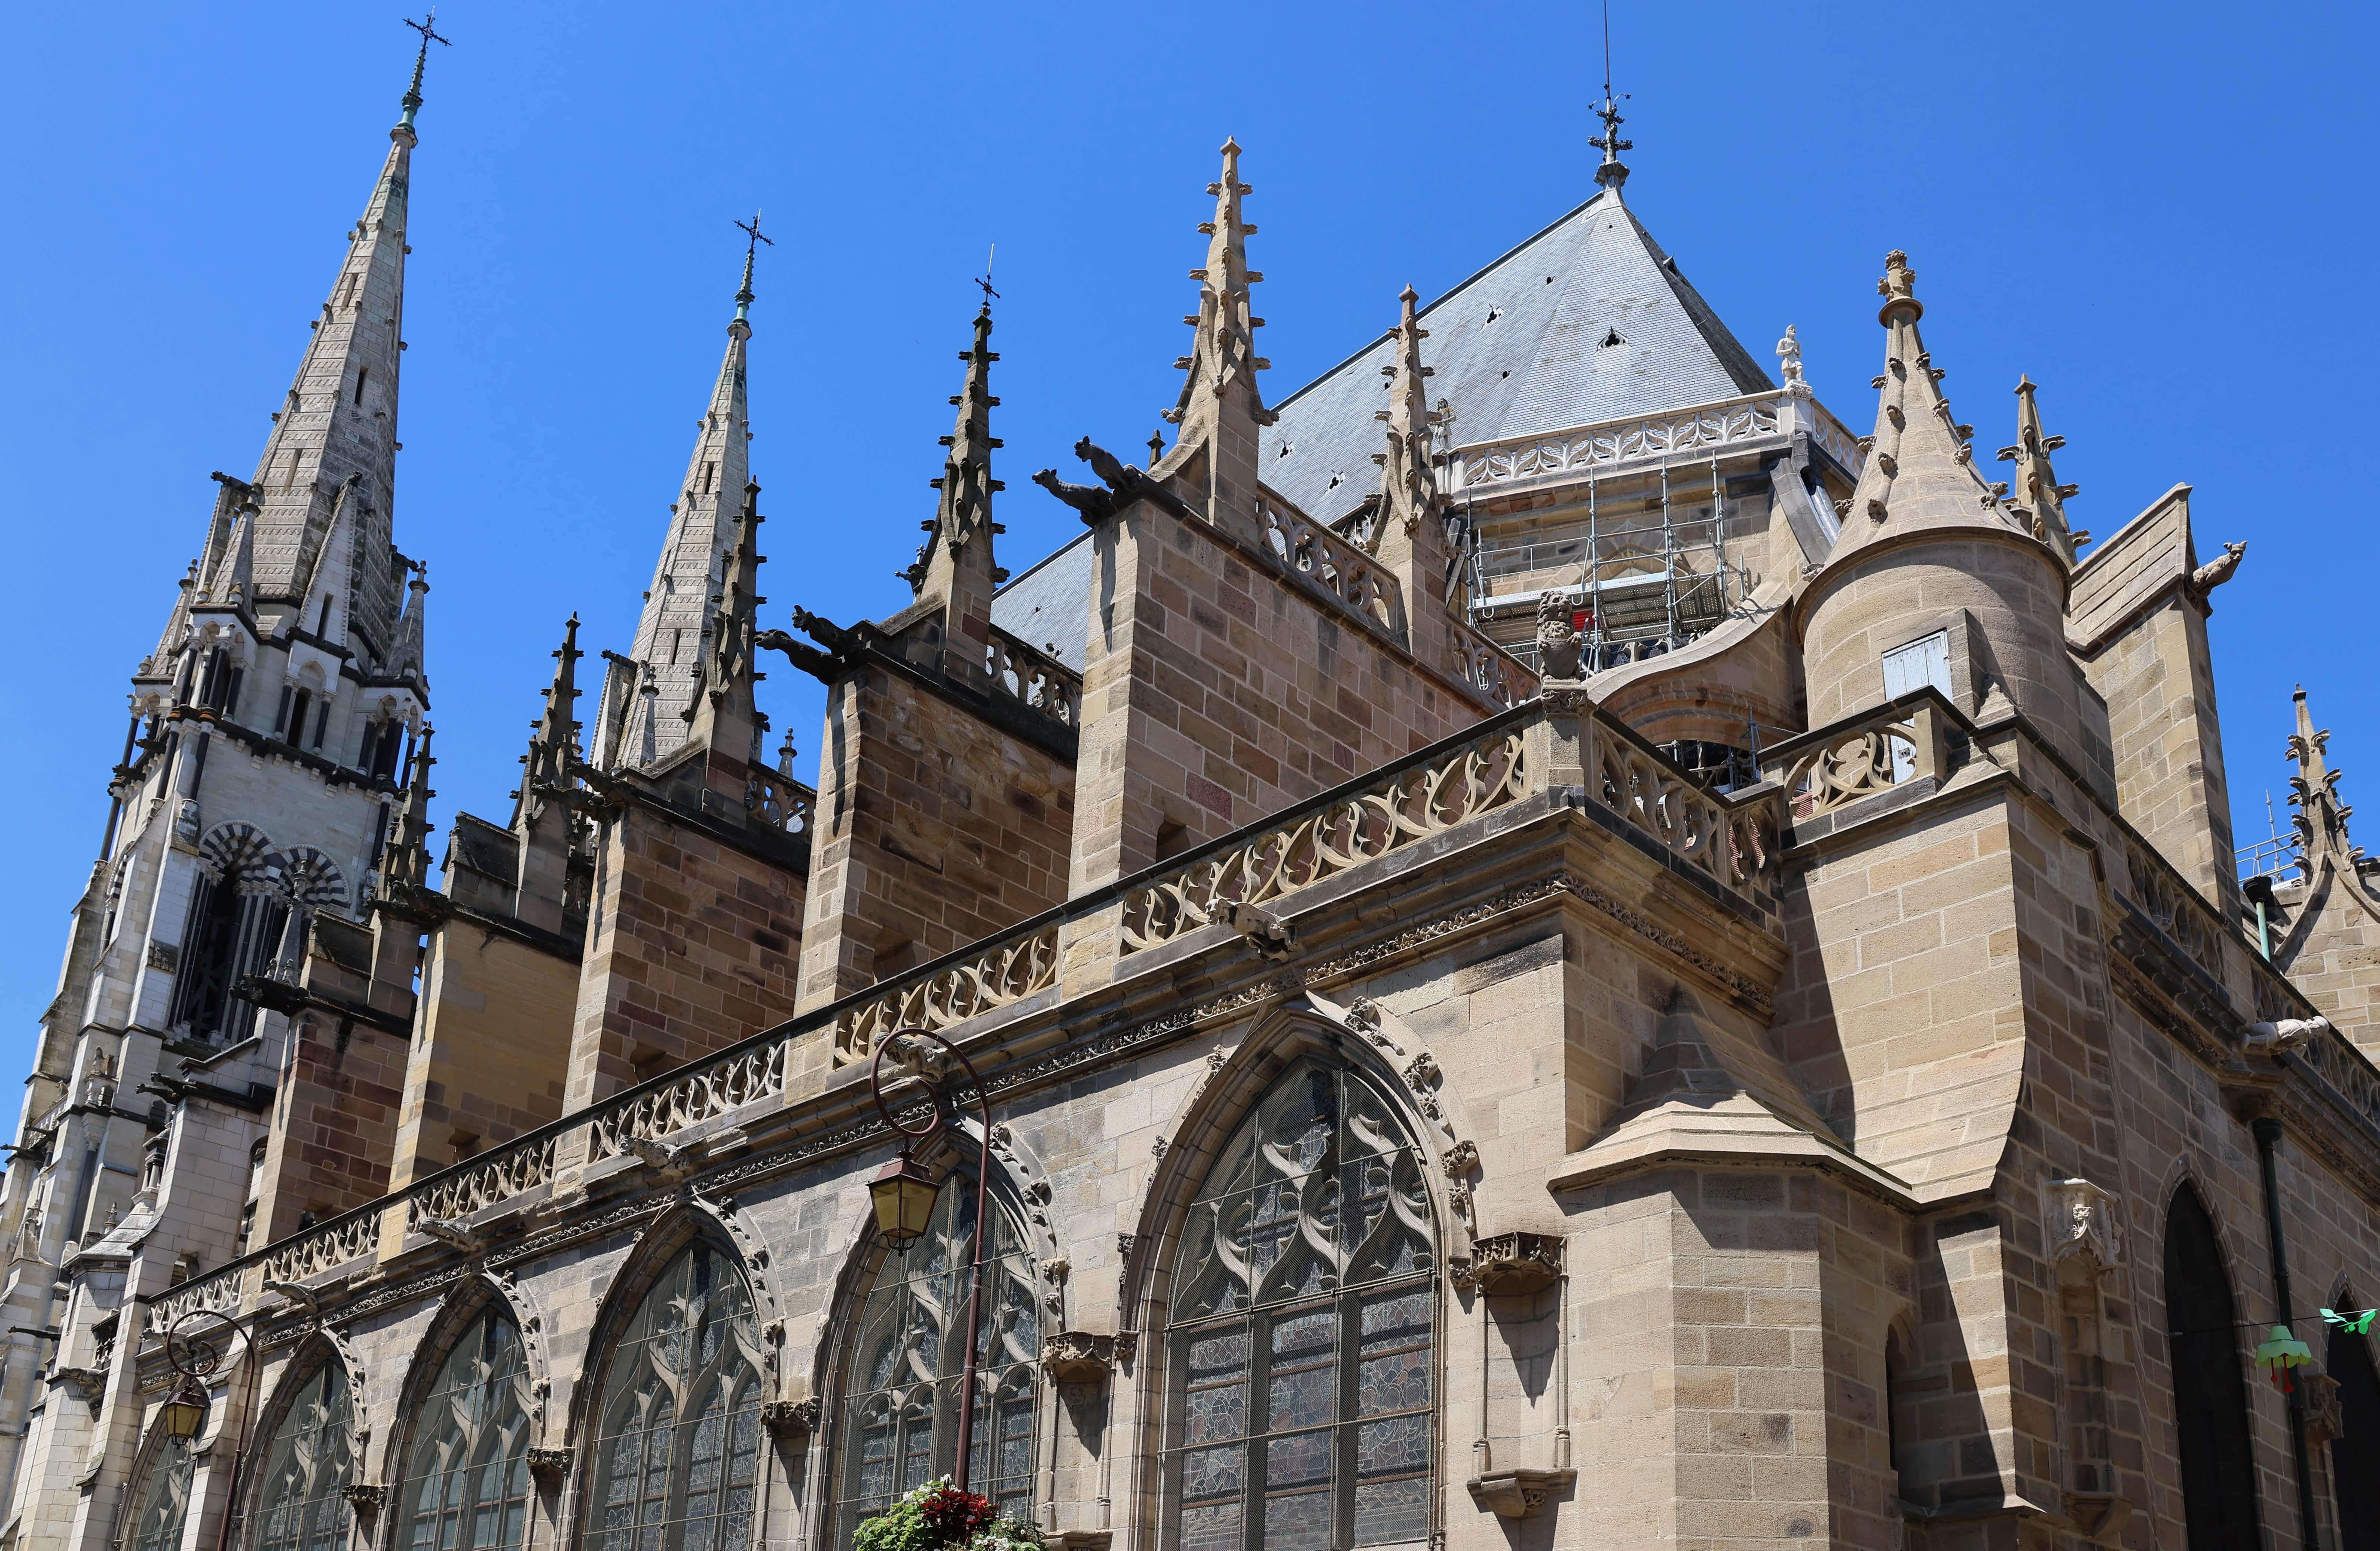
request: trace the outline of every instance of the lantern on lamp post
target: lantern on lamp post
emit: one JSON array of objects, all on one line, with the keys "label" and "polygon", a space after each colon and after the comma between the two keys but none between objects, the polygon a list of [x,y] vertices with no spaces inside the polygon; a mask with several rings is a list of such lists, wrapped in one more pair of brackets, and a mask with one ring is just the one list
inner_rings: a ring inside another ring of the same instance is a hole
[{"label": "lantern on lamp post", "polygon": [[[249,1333],[234,1318],[218,1311],[200,1308],[186,1312],[168,1327],[164,1342],[166,1358],[184,1381],[161,1410],[161,1421],[169,1435],[186,1448],[203,1424],[209,1406],[207,1381],[225,1367],[232,1336],[239,1338],[241,1354],[248,1359],[249,1389],[232,1457],[218,1549],[228,1545],[232,1525],[238,1513],[238,1496],[248,1441],[248,1429],[254,1412],[258,1368]],[[209,1329],[203,1322],[212,1321],[222,1329]]]},{"label": "lantern on lamp post", "polygon": [[[941,1072],[923,1073],[905,1069],[925,1041],[938,1047],[964,1072],[978,1111],[981,1131],[973,1248],[963,1349],[964,1354],[953,1484],[961,1492],[968,1491],[978,1372],[978,1327],[987,1244],[991,1230],[990,1194],[991,1127],[987,1095],[971,1063],[950,1041],[929,1030],[913,1028],[892,1031],[878,1044],[870,1069],[871,1096],[887,1125],[903,1138],[902,1152],[871,1181],[869,1187],[880,1234],[897,1250],[925,1234],[939,1194],[939,1182],[912,1155],[912,1146],[931,1139],[947,1127],[943,1096],[934,1084]],[[923,1089],[928,1111],[922,1127],[906,1126],[887,1098],[884,1057],[897,1047],[896,1058],[905,1067],[892,1080],[905,1104],[914,1087]]]}]

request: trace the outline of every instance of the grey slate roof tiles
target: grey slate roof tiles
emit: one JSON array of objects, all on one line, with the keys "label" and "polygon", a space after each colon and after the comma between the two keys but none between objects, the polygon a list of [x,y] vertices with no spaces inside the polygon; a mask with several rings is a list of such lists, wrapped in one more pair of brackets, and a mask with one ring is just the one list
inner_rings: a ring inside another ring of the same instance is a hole
[{"label": "grey slate roof tiles", "polygon": [[[1448,292],[1421,312],[1431,403],[1449,402],[1455,444],[1474,444],[1710,402],[1775,387],[1761,365],[1734,337],[1613,190],[1599,193]],[[1373,414],[1388,405],[1380,368],[1393,363],[1394,335],[1388,332],[1276,406],[1279,420],[1262,434],[1263,479],[1313,518],[1334,522],[1376,491],[1382,430]],[[1082,669],[1091,551],[1087,533],[1011,582],[993,602],[994,623],[1038,648],[1055,642],[1070,668]],[[1384,297],[1382,317],[1395,310]]]}]

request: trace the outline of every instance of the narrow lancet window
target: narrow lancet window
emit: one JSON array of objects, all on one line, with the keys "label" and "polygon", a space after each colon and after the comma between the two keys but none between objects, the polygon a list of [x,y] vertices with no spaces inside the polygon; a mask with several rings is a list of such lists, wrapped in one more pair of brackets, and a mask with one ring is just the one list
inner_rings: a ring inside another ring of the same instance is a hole
[{"label": "narrow lancet window", "polygon": [[350,1397],[345,1375],[335,1363],[326,1363],[304,1382],[264,1449],[265,1464],[257,1484],[247,1551],[347,1551],[353,1512],[345,1494],[354,1470]]},{"label": "narrow lancet window", "polygon": [[407,1551],[507,1551],[523,1545],[527,1521],[529,1383],[518,1328],[502,1312],[492,1307],[478,1317],[450,1352],[417,1413],[399,1505],[407,1519],[397,1545]]}]

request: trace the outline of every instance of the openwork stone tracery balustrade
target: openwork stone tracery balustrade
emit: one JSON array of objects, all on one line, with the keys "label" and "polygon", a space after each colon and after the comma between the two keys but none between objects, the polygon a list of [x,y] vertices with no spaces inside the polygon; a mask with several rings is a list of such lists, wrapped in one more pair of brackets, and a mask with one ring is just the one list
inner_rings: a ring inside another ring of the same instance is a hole
[{"label": "openwork stone tracery balustrade", "polygon": [[1401,588],[1396,577],[1378,564],[1355,542],[1294,512],[1280,510],[1269,501],[1258,507],[1270,551],[1288,570],[1347,612],[1374,623],[1392,635],[1402,635],[1404,619]]},{"label": "openwork stone tracery balustrade", "polygon": [[592,1126],[589,1158],[601,1159],[623,1155],[634,1141],[658,1141],[702,1121],[783,1092],[790,1037],[780,1037],[753,1048],[739,1048],[679,1073],[656,1088],[637,1092],[600,1111]]},{"label": "openwork stone tracery balustrade", "polygon": [[893,985],[870,1000],[843,1012],[837,1020],[833,1040],[837,1065],[866,1060],[881,1036],[896,1028],[916,1027],[936,1030],[1015,1002],[1056,984],[1058,965],[1058,927],[1053,923],[1022,936],[997,939],[961,963],[926,969]]},{"label": "openwork stone tracery balustrade", "polygon": [[549,1130],[490,1150],[463,1167],[436,1176],[407,1194],[407,1230],[416,1231],[427,1218],[455,1223],[497,1204],[552,1181],[557,1139]]},{"label": "openwork stone tracery balustrade", "polygon": [[993,692],[1048,716],[1068,727],[1080,726],[1081,678],[1056,660],[1003,631],[994,630],[988,647],[985,666]]}]

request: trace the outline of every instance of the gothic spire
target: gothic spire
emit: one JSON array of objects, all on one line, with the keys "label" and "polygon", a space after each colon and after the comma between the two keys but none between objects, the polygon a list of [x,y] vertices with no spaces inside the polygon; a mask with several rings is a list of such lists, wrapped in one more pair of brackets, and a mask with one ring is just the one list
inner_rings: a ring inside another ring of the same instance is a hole
[{"label": "gothic spire", "polygon": [[575,667],[583,654],[576,645],[580,622],[575,612],[566,622],[564,643],[552,654],[558,664],[552,683],[546,691],[541,717],[535,722],[528,752],[523,757],[522,784],[517,794],[512,827],[516,830],[534,818],[550,799],[546,789],[567,786],[579,760],[578,726],[574,706],[579,693],[575,685]]},{"label": "gothic spire", "polygon": [[[735,526],[734,503],[749,480],[747,360],[754,261],[759,244],[757,215],[747,233],[747,253],[723,355],[668,525],[628,657],[641,666],[639,695],[606,695],[602,712],[612,716],[641,703],[641,690],[651,689],[667,710],[691,713],[708,626]],[[625,740],[611,727],[599,727],[597,745],[624,753],[628,763],[649,763],[666,757],[685,743],[690,716],[660,715]]]},{"label": "gothic spire", "polygon": [[2079,492],[2078,485],[2058,485],[2049,454],[2066,445],[2063,436],[2045,436],[2035,399],[2035,385],[2022,376],[2015,391],[2019,400],[2019,442],[1998,452],[1998,458],[2017,464],[2014,484],[2017,512],[2032,514],[2035,533],[2054,545],[2070,566],[2076,563],[2081,546],[2088,542],[2091,535],[2071,530],[2061,503]]},{"label": "gothic spire", "polygon": [[1005,574],[994,563],[992,494],[1005,486],[990,475],[990,452],[1003,444],[990,433],[990,411],[1001,402],[988,392],[989,365],[1000,357],[988,347],[993,327],[989,287],[974,323],[974,345],[958,355],[966,367],[962,391],[949,400],[958,409],[953,432],[940,440],[946,450],[942,475],[930,483],[940,492],[935,517],[924,526],[930,536],[917,564],[906,575],[919,599],[940,599],[943,605],[945,648],[954,668],[981,672],[990,640],[991,597]]},{"label": "gothic spire", "polygon": [[1903,253],[1896,249],[1887,257],[1887,273],[1877,285],[1886,299],[1878,317],[1887,331],[1886,370],[1875,380],[1880,400],[1871,448],[1826,568],[1831,570],[1851,556],[1919,530],[1969,528],[2032,534],[2034,525],[2005,503],[1973,467],[1971,426],[1957,424],[1938,383],[1947,371],[1933,365],[1917,327],[1924,309],[1913,294],[1915,275]]},{"label": "gothic spire", "polygon": [[408,587],[409,596],[398,627],[395,648],[387,660],[387,671],[395,677],[415,684],[426,703],[425,637],[426,596],[430,589],[420,566],[416,566]]},{"label": "gothic spire", "polygon": [[[387,555],[391,543],[410,173],[421,75],[431,33],[425,23],[420,53],[386,157],[361,217],[347,232],[347,248],[257,466],[250,497],[260,508],[254,525],[256,599],[278,618],[303,606],[332,521],[332,506],[346,493],[352,502],[358,562]],[[389,564],[357,563],[356,592],[337,640],[368,660],[389,656],[404,600],[401,579]]]},{"label": "gothic spire", "polygon": [[2290,779],[2290,805],[2299,810],[2292,820],[2300,842],[2300,866],[2308,882],[2325,863],[2338,866],[2348,877],[2354,877],[2362,851],[2349,841],[2348,823],[2352,809],[2338,800],[2338,786],[2343,773],[2327,767],[2326,749],[2331,732],[2314,727],[2304,688],[2300,685],[2294,694],[2296,730],[2288,741],[2287,755],[2298,767],[2298,774]]}]

